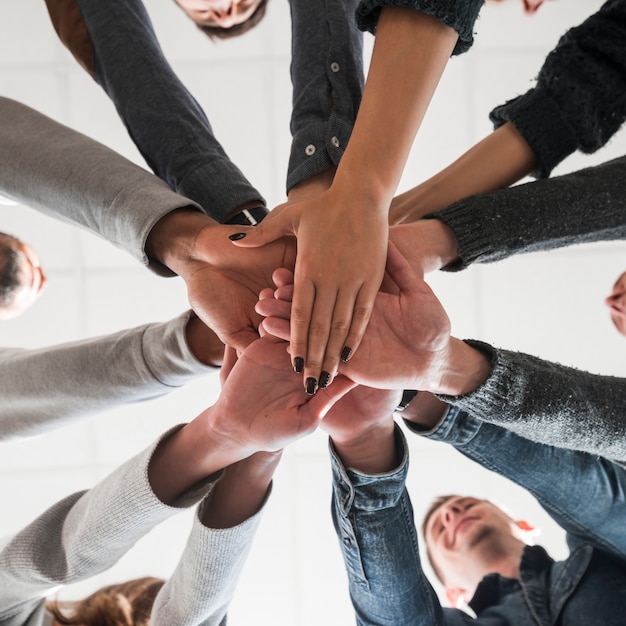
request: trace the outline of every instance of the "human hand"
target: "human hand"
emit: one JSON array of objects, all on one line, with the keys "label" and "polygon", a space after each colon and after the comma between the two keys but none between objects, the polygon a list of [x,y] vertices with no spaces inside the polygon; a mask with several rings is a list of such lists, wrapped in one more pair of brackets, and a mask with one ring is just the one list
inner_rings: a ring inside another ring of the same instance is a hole
[{"label": "human hand", "polygon": [[453,231],[439,219],[427,219],[391,227],[389,234],[390,239],[398,249],[414,271],[419,275],[438,270],[458,260],[458,245]]},{"label": "human hand", "polygon": [[[243,458],[259,451],[274,451],[315,430],[328,409],[355,384],[344,377],[339,377],[332,389],[323,390],[314,396],[305,394],[298,377],[294,375],[286,348],[288,344],[273,337],[265,337],[258,339],[239,355],[237,361],[223,379],[222,391],[216,403],[204,415],[212,441],[219,441],[220,448],[226,452],[231,451],[236,457]],[[228,349],[226,355],[224,369],[229,369],[234,350]],[[231,458],[230,463],[239,458]]]},{"label": "human hand", "polygon": [[186,284],[190,305],[203,322],[213,329],[222,342],[242,350],[258,337],[257,327],[262,319],[253,311],[259,292],[265,287],[272,286],[271,275],[274,268],[282,266],[293,267],[295,262],[295,241],[284,238],[258,249],[238,250],[233,247],[227,238],[241,226],[221,225],[200,212],[183,210],[174,212],[162,218],[150,234],[146,249],[149,255],[182,277]]},{"label": "human hand", "polygon": [[246,230],[246,237],[235,242],[239,246],[261,246],[287,235],[296,235],[298,251],[295,264],[295,276],[291,322],[290,351],[295,371],[303,373],[307,393],[314,393],[317,387],[325,388],[338,371],[340,359],[346,362],[358,348],[368,323],[376,294],[382,282],[388,234],[387,219],[378,211],[354,207],[352,199],[338,197],[332,188],[322,194],[304,201],[279,208],[280,213],[269,215],[258,227]]},{"label": "human hand", "polygon": [[202,320],[193,313],[189,319],[185,328],[185,338],[190,350],[200,362],[213,367],[221,367],[223,362],[225,346],[213,330],[206,325]]}]

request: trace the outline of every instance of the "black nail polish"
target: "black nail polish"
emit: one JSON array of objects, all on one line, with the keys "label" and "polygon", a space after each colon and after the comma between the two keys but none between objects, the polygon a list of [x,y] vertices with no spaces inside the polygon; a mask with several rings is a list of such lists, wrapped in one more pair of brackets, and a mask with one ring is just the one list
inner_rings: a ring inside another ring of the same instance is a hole
[{"label": "black nail polish", "polygon": [[240,240],[246,237],[246,233],[244,232],[237,232],[239,233],[235,233],[229,236],[229,238],[231,241],[235,241]]},{"label": "black nail polish", "polygon": [[319,388],[322,389],[327,388],[330,383],[331,377],[329,373],[325,371],[322,371],[319,380]]},{"label": "black nail polish", "polygon": [[302,373],[304,368],[304,359],[301,357],[295,357],[293,363],[293,367],[295,372],[298,373]]},{"label": "black nail polish", "polygon": [[352,354],[352,349],[346,346],[345,346],[342,351],[340,357],[341,361],[344,362],[344,363],[348,361]]},{"label": "black nail polish", "polygon": [[313,395],[316,393],[317,387],[317,382],[315,378],[313,377],[309,377],[306,379],[305,386],[305,392],[309,395]]}]

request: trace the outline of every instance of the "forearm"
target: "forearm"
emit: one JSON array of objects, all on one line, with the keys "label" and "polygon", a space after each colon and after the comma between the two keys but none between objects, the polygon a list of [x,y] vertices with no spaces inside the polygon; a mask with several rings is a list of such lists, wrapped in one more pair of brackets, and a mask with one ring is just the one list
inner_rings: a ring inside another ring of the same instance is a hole
[{"label": "forearm", "polygon": [[0,439],[33,436],[122,404],[142,401],[161,396],[212,370],[197,360],[190,350],[186,336],[189,314],[185,313],[168,322],[141,326],[109,335],[32,350],[4,348],[0,352],[0,395],[3,399],[0,415]]},{"label": "forearm", "polygon": [[[135,143],[151,169],[175,191],[195,201],[214,219],[221,221],[248,202],[263,204],[263,198],[231,161],[215,137],[204,111],[178,78],[163,55],[144,5],[140,0],[101,2],[90,0],[76,0],[76,7],[54,0],[47,0],[49,10],[63,41],[109,95]],[[80,48],[75,38],[63,38],[63,29],[70,32],[84,30],[85,40]],[[89,51],[89,58],[85,58],[85,49]]]},{"label": "forearm", "polygon": [[362,33],[356,27],[353,16],[358,0],[290,0],[291,12],[292,42],[291,76],[293,87],[293,103],[290,128],[293,138],[287,176],[287,188],[290,198],[294,187],[338,164],[348,143],[357,114],[364,82],[363,69]]},{"label": "forearm", "polygon": [[13,100],[0,97],[0,191],[31,207],[89,230],[128,252],[145,265],[149,262],[143,250],[150,231],[161,218],[172,211],[186,206],[191,211],[200,211],[200,207],[191,201],[172,192],[162,181],[103,145]]},{"label": "forearm", "polygon": [[509,187],[530,173],[535,167],[535,155],[519,132],[510,124],[505,124],[474,146],[448,167],[418,186],[394,198],[391,215],[393,223],[412,222],[429,213],[441,210],[460,200],[470,196]]},{"label": "forearm", "polygon": [[434,17],[409,9],[385,7],[378,22],[376,39],[370,67],[359,112],[350,142],[336,173],[334,184],[354,190],[370,204],[386,212],[401,175],[415,136],[457,39],[457,33]]},{"label": "forearm", "polygon": [[533,356],[496,349],[484,344],[474,343],[490,362],[490,374],[473,390],[453,397],[440,395],[442,399],[484,420],[504,427],[531,440],[559,447],[583,451],[626,464],[626,447],[624,443],[624,416],[626,412],[626,379],[597,375],[543,360]]},{"label": "forearm", "polygon": [[604,2],[597,12],[579,26],[567,32],[547,58],[539,74],[536,87],[492,111],[491,118],[497,126],[510,121],[524,137],[537,156],[536,176],[547,177],[555,166],[577,149],[586,153],[594,152],[606,143],[620,127],[626,118],[626,6],[622,0]]},{"label": "forearm", "polygon": [[517,254],[541,250],[554,249],[580,243],[626,239],[626,158],[622,157],[606,163],[558,177],[538,181],[466,199],[427,217],[439,219],[451,229],[457,244],[458,260],[446,269],[459,270],[474,262],[489,263]]}]

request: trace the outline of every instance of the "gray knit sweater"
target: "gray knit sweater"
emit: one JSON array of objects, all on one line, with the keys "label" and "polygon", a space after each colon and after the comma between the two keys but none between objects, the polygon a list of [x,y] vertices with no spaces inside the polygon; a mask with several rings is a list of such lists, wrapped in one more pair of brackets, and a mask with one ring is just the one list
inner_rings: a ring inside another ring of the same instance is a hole
[{"label": "gray knit sweater", "polygon": [[[472,263],[489,263],[522,253],[557,248],[578,243],[626,239],[626,156],[601,165],[551,179],[546,179],[466,199],[427,217],[440,219],[452,229],[457,239],[460,262],[445,269],[453,271],[463,269]],[[531,440],[588,452],[626,463],[626,379],[595,375],[527,355],[494,348],[485,344],[473,343],[492,357],[492,371],[487,381],[471,394],[454,398],[441,396],[447,401],[486,421],[503,426]]]},{"label": "gray knit sweater", "polygon": [[[201,486],[186,494],[173,506],[167,506],[157,499],[148,483],[147,468],[156,443],[119,468],[92,489],[70,495],[45,511],[34,521],[14,536],[0,540],[0,626],[41,626],[46,623],[45,596],[54,592],[59,586],[86,579],[109,568],[143,536],[158,524],[208,496],[219,474]],[[177,567],[157,596],[151,620],[152,626],[218,626],[226,623],[226,611],[261,517],[261,511],[234,528],[213,530],[202,525],[197,514],[194,519],[188,541]]]}]

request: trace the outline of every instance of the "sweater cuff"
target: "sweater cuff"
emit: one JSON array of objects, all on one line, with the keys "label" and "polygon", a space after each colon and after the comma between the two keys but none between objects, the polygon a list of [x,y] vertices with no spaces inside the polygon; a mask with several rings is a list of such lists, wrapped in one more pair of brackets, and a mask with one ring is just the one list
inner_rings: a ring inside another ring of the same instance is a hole
[{"label": "sweater cuff", "polygon": [[548,177],[554,168],[564,159],[577,149],[576,133],[562,113],[558,104],[544,91],[534,88],[524,94],[497,107],[491,111],[490,118],[496,129],[507,122],[511,122],[524,138],[537,157],[537,169],[531,174],[537,178],[543,178]]},{"label": "sweater cuff", "polygon": [[217,368],[201,363],[192,353],[187,343],[185,330],[192,312],[188,311],[169,321],[164,323],[148,325],[142,337],[142,351],[146,366],[157,380],[164,385],[170,387],[179,387],[200,376],[214,372]]}]

